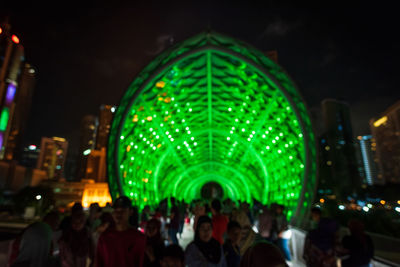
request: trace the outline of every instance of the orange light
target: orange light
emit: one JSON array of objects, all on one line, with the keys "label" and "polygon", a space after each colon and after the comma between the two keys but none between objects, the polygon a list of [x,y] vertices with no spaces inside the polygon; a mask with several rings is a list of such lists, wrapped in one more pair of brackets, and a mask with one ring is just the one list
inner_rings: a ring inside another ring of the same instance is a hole
[{"label": "orange light", "polygon": [[17,44],[21,41],[19,39],[16,35],[12,35],[12,41]]},{"label": "orange light", "polygon": [[374,127],[378,127],[383,124],[387,122],[388,119],[387,116],[385,116],[379,119],[373,123]]},{"label": "orange light", "polygon": [[85,208],[89,207],[91,203],[95,203],[97,202],[101,207],[105,206],[107,202],[111,203],[112,201],[108,188],[108,185],[105,183],[100,183],[102,184],[96,183],[98,184],[89,185],[85,186],[85,188],[82,197],[82,203]]},{"label": "orange light", "polygon": [[385,205],[386,201],[385,200],[381,200],[380,203],[383,205]]},{"label": "orange light", "polygon": [[2,28],[0,28],[0,35],[2,32]]},{"label": "orange light", "polygon": [[322,197],[320,200],[320,203],[324,203],[325,201]]},{"label": "orange light", "polygon": [[156,83],[156,87],[159,88],[163,88],[165,86],[165,82],[161,81],[160,81]]}]

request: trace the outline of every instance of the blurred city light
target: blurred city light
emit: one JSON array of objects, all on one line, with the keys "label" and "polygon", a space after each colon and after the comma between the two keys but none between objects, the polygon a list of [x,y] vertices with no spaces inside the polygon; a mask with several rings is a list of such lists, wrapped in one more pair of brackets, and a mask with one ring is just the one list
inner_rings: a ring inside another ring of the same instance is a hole
[{"label": "blurred city light", "polygon": [[12,35],[12,41],[17,44],[21,41],[19,39],[16,35]]},{"label": "blurred city light", "polygon": [[91,149],[88,149],[84,151],[83,154],[84,155],[86,156],[90,154],[91,153]]},{"label": "blurred city light", "polygon": [[33,151],[37,149],[37,146],[35,145],[29,145],[28,149],[32,151]]}]

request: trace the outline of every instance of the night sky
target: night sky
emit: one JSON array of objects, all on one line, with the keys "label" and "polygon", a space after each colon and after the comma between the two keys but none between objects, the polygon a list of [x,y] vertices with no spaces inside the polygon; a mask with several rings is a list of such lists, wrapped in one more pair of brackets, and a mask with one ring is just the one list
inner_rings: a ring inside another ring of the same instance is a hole
[{"label": "night sky", "polygon": [[42,136],[58,136],[67,138],[75,151],[78,145],[80,121],[85,114],[97,115],[100,104],[118,104],[119,100],[138,72],[164,49],[209,28],[213,30],[247,42],[263,51],[277,50],[279,63],[286,70],[296,83],[307,104],[316,114],[323,98],[337,98],[348,102],[352,108],[354,135],[369,134],[368,120],[375,116],[400,99],[400,91],[397,82],[400,44],[396,8],[355,7],[316,9],[274,8],[265,4],[261,6],[247,3],[235,4],[227,2],[219,4],[199,0],[197,5],[184,6],[158,5],[154,7],[134,5],[117,8],[95,9],[60,8],[50,11],[20,10],[1,10],[0,19],[9,14],[13,33],[18,35],[25,49],[25,59],[37,69],[38,81],[35,90],[27,137],[27,142],[39,144]]}]

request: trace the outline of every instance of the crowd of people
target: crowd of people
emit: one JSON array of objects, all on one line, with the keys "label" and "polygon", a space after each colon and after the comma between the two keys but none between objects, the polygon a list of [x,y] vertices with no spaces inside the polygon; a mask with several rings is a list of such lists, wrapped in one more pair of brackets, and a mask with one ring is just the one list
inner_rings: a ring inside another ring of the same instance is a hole
[{"label": "crowd of people", "polygon": [[[150,266],[159,267],[179,266],[197,267],[210,266],[225,267],[291,266],[291,256],[289,245],[291,234],[283,205],[273,204],[268,206],[254,205],[251,209],[249,204],[245,202],[237,204],[229,199],[222,201],[215,199],[211,201],[196,200],[189,204],[172,198],[164,200],[155,207],[145,206],[140,213],[128,197],[122,196],[115,200],[111,206],[101,208],[96,204],[92,204],[87,212],[80,203],[75,203],[68,215],[61,216],[58,212],[52,211],[45,216],[42,221],[31,224],[14,240],[10,248],[8,265],[12,267],[25,266],[40,267],[49,266],[72,267]],[[369,266],[373,253],[373,245],[371,239],[364,231],[362,223],[356,220],[350,220],[348,228],[350,233],[342,234],[335,220],[323,217],[320,208],[313,208],[304,245],[304,260],[308,266],[337,266],[340,259],[342,266]],[[194,239],[187,244],[180,244],[185,224],[187,229],[193,229]]]}]

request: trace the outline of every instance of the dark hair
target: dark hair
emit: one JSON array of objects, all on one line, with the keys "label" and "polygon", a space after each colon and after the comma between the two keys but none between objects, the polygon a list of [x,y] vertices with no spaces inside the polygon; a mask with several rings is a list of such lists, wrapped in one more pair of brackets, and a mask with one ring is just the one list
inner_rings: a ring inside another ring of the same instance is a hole
[{"label": "dark hair", "polygon": [[51,222],[59,220],[60,216],[58,212],[56,211],[52,211],[48,212],[43,218],[43,221],[47,222]]},{"label": "dark hair", "polygon": [[81,203],[79,202],[75,202],[71,209],[71,213],[80,212],[82,212],[83,211],[83,207]]},{"label": "dark hair", "polygon": [[164,249],[163,258],[167,257],[178,258],[183,262],[184,262],[184,252],[180,246],[176,244],[171,244]]},{"label": "dark hair", "polygon": [[263,241],[258,243],[257,243],[247,249],[240,262],[240,267],[260,267],[269,266],[273,267],[278,266],[287,266],[285,259],[280,250],[276,245]]},{"label": "dark hair", "polygon": [[128,208],[128,209],[132,207],[132,203],[131,199],[126,196],[120,196],[114,201],[113,206],[114,209],[119,208]]},{"label": "dark hair", "polygon": [[221,203],[218,199],[214,199],[211,203],[211,207],[218,212],[221,210]]},{"label": "dark hair", "polygon": [[233,228],[237,228],[241,229],[241,225],[236,221],[229,221],[229,223],[227,225],[227,231],[229,231],[233,229]]},{"label": "dark hair", "polygon": [[317,207],[313,207],[311,210],[311,213],[315,213],[319,215],[323,214],[322,213],[321,209]]}]

